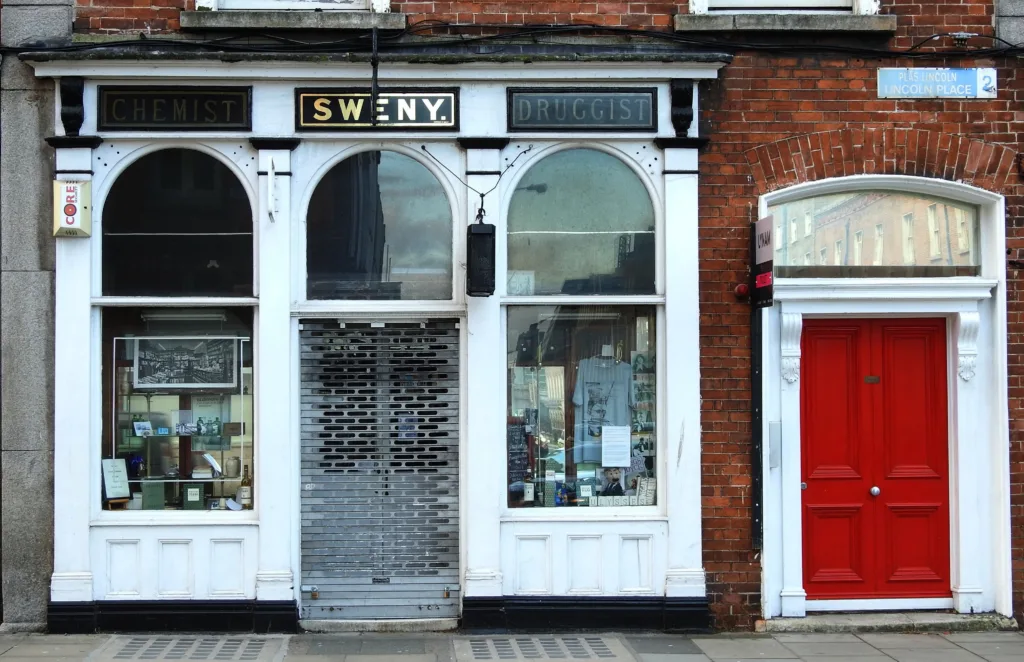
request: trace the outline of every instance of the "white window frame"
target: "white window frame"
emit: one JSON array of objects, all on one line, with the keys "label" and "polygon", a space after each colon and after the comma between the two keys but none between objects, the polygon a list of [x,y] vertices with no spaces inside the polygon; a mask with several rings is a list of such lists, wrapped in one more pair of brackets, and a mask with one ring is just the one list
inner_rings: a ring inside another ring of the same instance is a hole
[{"label": "white window frame", "polygon": [[689,6],[691,13],[697,14],[714,13],[788,13],[795,12],[818,13],[850,13],[860,15],[879,14],[879,0],[690,0]]},{"label": "white window frame", "polygon": [[862,266],[863,239],[863,231],[856,231],[854,238],[854,266]]},{"label": "white window frame", "polygon": [[903,261],[905,265],[916,265],[916,252],[914,242],[914,223],[915,221],[913,213],[908,213],[903,215],[901,229],[902,227],[902,247]]},{"label": "white window frame", "polygon": [[808,237],[812,236],[814,232],[813,217],[811,211],[805,211],[804,220],[804,236]]},{"label": "white window frame", "polygon": [[824,266],[828,264],[827,259],[827,248],[823,247],[819,249],[819,265]]},{"label": "white window frame", "polygon": [[843,266],[843,239],[835,240],[834,247],[834,264],[837,266]]},{"label": "white window frame", "polygon": [[933,260],[941,259],[942,255],[940,237],[937,214],[937,203],[932,203],[927,208],[927,217],[929,237],[930,258]]},{"label": "white window frame", "polygon": [[798,224],[796,219],[790,219],[790,230],[789,243],[792,244],[796,243],[797,239],[797,234]]},{"label": "white window frame", "polygon": [[873,266],[882,266],[884,259],[884,224],[880,223],[875,225],[873,252]]}]

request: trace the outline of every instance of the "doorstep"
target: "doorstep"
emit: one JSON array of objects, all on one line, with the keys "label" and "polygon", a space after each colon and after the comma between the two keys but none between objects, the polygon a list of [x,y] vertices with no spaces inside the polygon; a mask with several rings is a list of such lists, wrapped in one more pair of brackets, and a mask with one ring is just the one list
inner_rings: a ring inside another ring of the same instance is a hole
[{"label": "doorstep", "polygon": [[1015,619],[995,614],[966,614],[935,612],[877,612],[873,613],[835,613],[810,615],[802,618],[775,618],[757,621],[755,628],[757,632],[821,633],[840,632],[957,632],[1017,630],[1018,625]]}]

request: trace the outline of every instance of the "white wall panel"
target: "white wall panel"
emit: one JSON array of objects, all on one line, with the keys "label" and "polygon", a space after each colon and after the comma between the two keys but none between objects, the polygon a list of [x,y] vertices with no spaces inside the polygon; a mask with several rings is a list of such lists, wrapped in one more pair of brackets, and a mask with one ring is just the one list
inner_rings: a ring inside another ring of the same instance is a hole
[{"label": "white wall panel", "polygon": [[185,525],[127,525],[121,526],[107,525],[91,527],[91,552],[95,562],[94,600],[222,599],[251,599],[255,597],[258,528],[256,524],[217,526]]},{"label": "white wall panel", "polygon": [[106,540],[106,580],[105,584],[107,597],[124,599],[138,598],[140,594],[140,562],[139,553],[140,541],[136,539]]},{"label": "white wall panel", "polygon": [[501,530],[501,558],[504,595],[535,594],[568,595],[664,595],[667,557],[667,537],[668,523],[662,518],[637,521],[625,521],[613,519],[596,519],[592,521],[570,521],[559,516],[544,520],[503,522]]}]

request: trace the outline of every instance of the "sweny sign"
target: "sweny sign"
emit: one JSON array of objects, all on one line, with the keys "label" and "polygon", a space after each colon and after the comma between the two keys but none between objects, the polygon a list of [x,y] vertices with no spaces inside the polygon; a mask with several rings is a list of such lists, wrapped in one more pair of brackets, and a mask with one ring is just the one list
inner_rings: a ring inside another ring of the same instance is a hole
[{"label": "sweny sign", "polygon": [[458,89],[406,89],[402,90],[390,89],[379,91],[374,101],[369,89],[317,89],[301,88],[296,90],[296,131],[325,130],[389,130],[416,129],[459,130]]}]

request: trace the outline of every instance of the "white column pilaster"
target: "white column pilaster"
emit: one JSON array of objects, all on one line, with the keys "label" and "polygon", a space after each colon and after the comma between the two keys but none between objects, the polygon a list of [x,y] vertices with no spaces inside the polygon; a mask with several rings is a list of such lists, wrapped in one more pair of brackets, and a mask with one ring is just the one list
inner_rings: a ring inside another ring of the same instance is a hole
[{"label": "white column pilaster", "polygon": [[980,314],[976,311],[958,313],[954,323],[956,346],[956,371],[951,377],[956,382],[951,390],[956,400],[947,404],[947,410],[952,414],[956,413],[956,440],[950,465],[956,473],[953,477],[955,501],[951,510],[952,560],[952,591],[955,609],[961,613],[978,613],[992,610],[995,605],[991,597],[985,598],[983,588],[991,582],[986,575],[989,550],[978,544],[987,538],[982,529],[983,518],[977,515],[986,511],[988,485],[977,479],[984,474],[983,460],[973,448],[979,441],[977,413],[987,409],[982,394],[983,385],[976,375],[978,360],[978,340],[980,328]]},{"label": "white column pilaster", "polygon": [[288,148],[263,149],[258,156],[259,186],[257,225],[257,290],[259,301],[255,341],[256,363],[256,401],[255,502],[260,524],[258,571],[256,575],[256,595],[258,600],[294,600],[294,579],[291,566],[292,516],[299,511],[295,493],[298,468],[296,446],[299,442],[290,424],[291,385],[290,321],[291,153]]},{"label": "white column pilaster", "polygon": [[[504,352],[496,352],[495,348],[504,347],[499,296],[504,290],[504,283],[498,280],[494,297],[467,297],[467,399],[467,437],[462,447],[464,512],[461,529],[465,535],[465,597],[498,596],[502,595],[502,579],[499,543],[502,500],[506,494],[504,456],[505,449],[504,372]],[[467,149],[467,182],[475,190],[488,192],[497,182],[500,170],[500,149]],[[497,189],[484,199],[485,222],[498,224],[500,199]],[[470,190],[465,223],[475,223],[480,197]],[[503,263],[502,230],[499,226],[496,259]]]},{"label": "white column pilaster", "polygon": [[[61,237],[56,239],[55,306],[54,469],[54,554],[49,598],[55,602],[86,602],[94,600],[90,559],[89,529],[92,507],[100,502],[98,425],[93,427],[91,419],[93,386],[98,384],[101,359],[92,352],[93,335],[100,333],[91,320],[91,251],[97,230],[93,216],[94,236],[89,238]],[[58,148],[56,152],[56,180],[92,180],[91,148]]]},{"label": "white column pilaster", "polygon": [[782,431],[781,482],[783,534],[782,545],[783,585],[781,592],[782,617],[802,617],[806,615],[806,593],[802,585],[803,575],[802,557],[803,551],[802,524],[802,476],[800,450],[800,377],[802,318],[800,313],[786,312],[784,307],[781,317],[781,373],[780,396]]},{"label": "white column pilaster", "polygon": [[692,148],[667,148],[664,155],[665,177],[664,242],[659,252],[669,256],[664,261],[665,317],[660,346],[663,359],[660,366],[665,392],[662,400],[665,426],[659,434],[660,466],[664,471],[657,497],[665,500],[669,522],[665,595],[670,598],[703,597],[707,594],[702,559],[700,421],[701,406],[699,365],[700,357],[699,319],[698,197],[697,150]]}]

